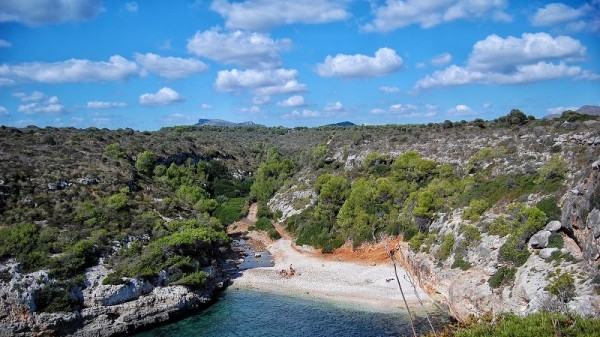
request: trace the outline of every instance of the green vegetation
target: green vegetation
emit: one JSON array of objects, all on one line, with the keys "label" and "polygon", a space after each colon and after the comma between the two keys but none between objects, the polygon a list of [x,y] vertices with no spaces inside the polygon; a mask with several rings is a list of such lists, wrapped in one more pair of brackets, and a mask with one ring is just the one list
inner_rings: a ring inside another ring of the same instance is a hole
[{"label": "green vegetation", "polygon": [[503,266],[498,268],[497,272],[488,280],[490,287],[495,288],[508,284],[514,280],[516,272],[516,268],[511,268]]},{"label": "green vegetation", "polygon": [[222,224],[227,225],[238,221],[247,213],[248,207],[246,200],[242,198],[233,198],[227,200],[216,208],[213,214],[214,217],[220,220]]},{"label": "green vegetation", "polygon": [[559,301],[563,303],[567,303],[575,297],[575,282],[573,277],[570,273],[566,272],[558,272],[554,277],[549,285],[545,289],[551,294],[555,296]]},{"label": "green vegetation", "polygon": [[[556,313],[541,312],[528,315],[525,317],[513,314],[505,314],[498,317],[487,316],[475,321],[465,324],[461,324],[446,328],[444,331],[437,335],[443,337],[529,337],[552,336],[587,337],[595,337],[600,329],[600,320],[596,318],[585,318],[577,315]],[[428,337],[434,336],[431,333]]]}]

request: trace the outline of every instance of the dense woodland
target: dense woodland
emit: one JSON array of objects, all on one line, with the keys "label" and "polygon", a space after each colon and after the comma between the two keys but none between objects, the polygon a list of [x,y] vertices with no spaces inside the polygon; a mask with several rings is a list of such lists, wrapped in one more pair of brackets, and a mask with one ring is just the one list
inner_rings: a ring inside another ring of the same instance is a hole
[{"label": "dense woodland", "polygon": [[[549,158],[526,158],[509,170],[505,164],[523,156],[509,139],[539,133],[560,133],[561,128],[577,129],[596,117],[567,112],[556,120],[540,121],[514,110],[495,121],[445,122],[440,124],[299,128],[181,126],[165,128],[155,132],[140,132],[129,129],[17,128],[0,126],[0,259],[15,259],[24,272],[46,269],[55,281],[36,297],[37,311],[62,311],[75,309],[81,305],[71,294],[78,287],[84,287],[83,271],[101,259],[114,271],[103,282],[116,285],[131,277],[142,277],[164,284],[181,284],[202,289],[208,275],[201,269],[212,264],[227,250],[229,240],[224,227],[244,216],[251,201],[261,205],[257,227],[277,237],[271,223],[282,215],[268,211],[267,204],[276,192],[292,189],[291,178],[300,175],[312,185],[316,198],[305,201],[304,211],[285,220],[284,225],[296,238],[298,245],[307,244],[329,252],[350,240],[355,246],[390,235],[402,235],[414,250],[427,252],[436,234],[427,229],[436,214],[464,207],[463,246],[476,244],[482,232],[509,237],[499,253],[506,266],[493,281],[501,284],[528,258],[527,240],[550,220],[561,218],[561,210],[557,203],[564,190],[570,161],[590,162],[596,160],[597,152],[584,147],[566,157],[564,150],[550,142],[531,151],[550,152]],[[507,136],[498,146],[447,148],[442,143],[476,136],[484,139],[499,134]],[[461,257],[461,250],[451,250],[458,238],[447,236],[436,256],[441,261],[454,253],[456,268],[470,268]],[[491,223],[476,222],[484,212],[494,208],[506,209],[504,216]],[[534,192],[545,197],[533,206],[526,206],[521,198]],[[345,164],[352,153],[368,153],[350,168]],[[419,144],[442,137],[440,146],[420,150]],[[590,203],[600,209],[600,193],[597,189]],[[411,149],[391,156],[390,150],[404,145]],[[560,238],[553,237],[553,245],[561,246]],[[447,160],[448,156],[461,158],[462,162]]]}]

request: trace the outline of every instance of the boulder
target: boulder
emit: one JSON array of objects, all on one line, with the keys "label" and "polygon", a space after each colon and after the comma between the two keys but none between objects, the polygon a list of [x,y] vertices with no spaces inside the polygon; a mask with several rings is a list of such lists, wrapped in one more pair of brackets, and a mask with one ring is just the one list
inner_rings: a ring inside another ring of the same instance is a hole
[{"label": "boulder", "polygon": [[545,230],[551,232],[555,232],[561,229],[562,227],[562,225],[560,221],[554,220],[555,221],[551,221],[546,225]]},{"label": "boulder", "polygon": [[549,259],[553,252],[554,252],[558,250],[558,248],[545,248],[540,250],[539,255],[542,259]]},{"label": "boulder", "polygon": [[545,248],[548,244],[548,240],[550,235],[551,235],[551,232],[546,230],[542,230],[532,236],[529,241],[530,246],[535,249],[541,249]]},{"label": "boulder", "polygon": [[600,237],[600,210],[599,210],[595,208],[588,214],[586,225],[588,229],[592,230],[594,238],[596,238]]}]

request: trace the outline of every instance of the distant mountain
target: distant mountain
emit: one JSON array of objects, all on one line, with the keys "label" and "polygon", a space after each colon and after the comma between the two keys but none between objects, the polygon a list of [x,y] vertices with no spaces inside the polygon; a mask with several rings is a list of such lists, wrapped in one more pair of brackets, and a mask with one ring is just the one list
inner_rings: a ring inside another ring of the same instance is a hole
[{"label": "distant mountain", "polygon": [[326,126],[343,127],[355,126],[356,124],[353,123],[349,121],[345,121],[341,122],[333,124],[325,125]]},{"label": "distant mountain", "polygon": [[199,119],[198,123],[194,125],[205,126],[223,126],[227,127],[246,126],[262,126],[260,125],[250,121],[240,123],[236,123],[218,119]]},{"label": "distant mountain", "polygon": [[[585,105],[574,111],[577,113],[583,115],[587,115],[600,116],[600,106],[589,105]],[[562,111],[561,113],[557,113],[548,115],[543,117],[543,119],[549,120],[550,119],[558,118],[562,116]]]},{"label": "distant mountain", "polygon": [[580,114],[593,115],[600,115],[600,106],[586,105],[585,105],[581,107],[575,111]]}]

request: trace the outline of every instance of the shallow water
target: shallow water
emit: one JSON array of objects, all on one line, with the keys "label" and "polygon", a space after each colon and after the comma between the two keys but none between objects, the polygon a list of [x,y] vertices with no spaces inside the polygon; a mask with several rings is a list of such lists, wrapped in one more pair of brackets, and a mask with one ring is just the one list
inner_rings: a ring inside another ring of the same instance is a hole
[{"label": "shallow water", "polygon": [[[194,316],[135,335],[137,337],[182,336],[225,337],[230,336],[261,337],[286,335],[286,337],[303,336],[354,336],[358,337],[381,336],[410,336],[410,326],[405,313],[401,311],[397,313],[381,313],[362,310],[358,308],[344,307],[324,301],[265,293],[244,289],[230,288],[222,293],[220,299],[211,306]],[[432,309],[430,314],[437,329],[449,321],[448,315],[440,311]],[[431,331],[423,315],[416,319],[417,333],[425,333]]]}]

